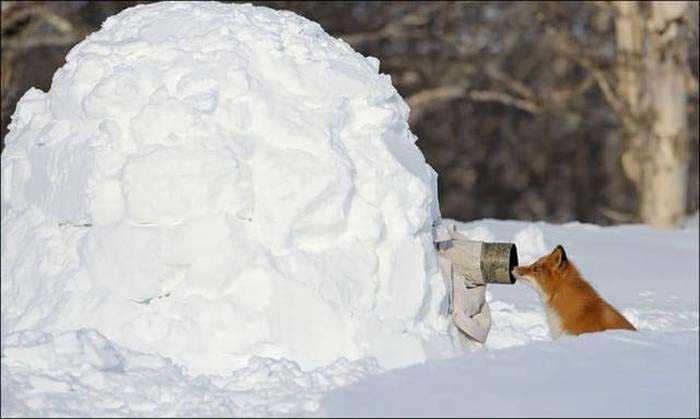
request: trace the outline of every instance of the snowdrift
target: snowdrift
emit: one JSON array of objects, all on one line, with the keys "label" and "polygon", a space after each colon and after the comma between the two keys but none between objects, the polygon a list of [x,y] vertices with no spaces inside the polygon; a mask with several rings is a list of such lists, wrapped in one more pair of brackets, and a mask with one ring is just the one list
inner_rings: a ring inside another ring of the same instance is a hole
[{"label": "snowdrift", "polygon": [[292,13],[260,7],[202,2],[167,2],[130,8],[111,18],[69,52],[66,64],[55,73],[49,92],[31,89],[22,97],[13,116],[2,159],[2,334],[25,331],[58,334],[90,329],[131,350],[166,356],[191,373],[217,373],[243,367],[254,356],[294,360],[304,368],[315,368],[338,360],[376,357],[383,368],[403,366],[455,351],[448,329],[446,294],[433,249],[431,227],[439,217],[435,173],[426,163],[407,125],[408,109],[386,75],[378,74],[378,60],[357,54],[347,44],[326,34],[320,26]]},{"label": "snowdrift", "polygon": [[492,286],[487,293],[494,323],[485,347],[449,359],[435,360],[401,369],[381,370],[373,359],[343,360],[311,370],[302,370],[296,362],[253,357],[246,367],[224,374],[189,376],[163,356],[130,350],[89,329],[51,333],[28,330],[2,335],[0,414],[4,417],[104,417],[350,417],[448,417],[452,416],[613,417],[698,417],[698,291],[699,277],[697,213],[690,229],[678,231],[657,230],[640,225],[607,227],[576,223],[558,225],[512,221],[481,220],[458,224],[459,231],[471,239],[515,242],[526,264],[560,242],[590,282],[640,329],[637,333],[621,330],[550,340],[544,310],[536,292],[520,281],[508,287]]}]

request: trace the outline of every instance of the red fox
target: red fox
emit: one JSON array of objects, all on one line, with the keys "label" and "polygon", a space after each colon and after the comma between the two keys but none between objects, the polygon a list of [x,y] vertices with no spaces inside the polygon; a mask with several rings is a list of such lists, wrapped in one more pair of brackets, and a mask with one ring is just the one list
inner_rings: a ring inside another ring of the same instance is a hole
[{"label": "red fox", "polygon": [[634,326],[612,306],[599,296],[592,286],[584,280],[576,268],[567,257],[563,247],[559,244],[550,254],[542,257],[532,264],[527,266],[520,266],[513,269],[513,273],[516,278],[524,281],[535,288],[540,295],[546,308],[546,315],[551,337],[555,339],[563,334],[576,335],[613,329],[637,330]]}]

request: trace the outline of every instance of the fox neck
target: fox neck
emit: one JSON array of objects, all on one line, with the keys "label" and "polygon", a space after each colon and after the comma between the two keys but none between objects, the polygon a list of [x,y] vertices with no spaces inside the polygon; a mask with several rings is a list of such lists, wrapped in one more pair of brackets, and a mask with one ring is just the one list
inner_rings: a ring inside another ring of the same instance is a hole
[{"label": "fox neck", "polygon": [[569,273],[567,268],[567,271],[563,272],[560,278],[556,278],[556,280],[544,281],[538,281],[533,278],[526,278],[525,282],[535,290],[543,303],[545,309],[545,313],[550,335],[552,339],[556,339],[565,334],[562,324],[562,318],[552,301],[565,276]]},{"label": "fox neck", "polygon": [[524,281],[530,286],[537,292],[543,303],[547,304],[549,306],[556,292],[560,282],[560,277],[556,280],[552,281],[538,281],[533,278],[525,278],[528,280]]}]

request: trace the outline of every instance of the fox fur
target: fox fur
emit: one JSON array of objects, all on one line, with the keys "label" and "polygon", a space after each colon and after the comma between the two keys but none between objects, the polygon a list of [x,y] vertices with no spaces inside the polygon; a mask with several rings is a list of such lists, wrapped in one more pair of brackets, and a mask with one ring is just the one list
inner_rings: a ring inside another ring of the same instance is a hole
[{"label": "fox fur", "polygon": [[517,267],[512,270],[516,279],[522,280],[534,288],[539,294],[546,308],[546,315],[551,337],[555,339],[563,335],[577,335],[613,329],[637,330],[634,326],[619,312],[599,295],[596,291],[582,276],[567,256],[563,247],[559,245],[549,254],[542,257],[530,265]]}]

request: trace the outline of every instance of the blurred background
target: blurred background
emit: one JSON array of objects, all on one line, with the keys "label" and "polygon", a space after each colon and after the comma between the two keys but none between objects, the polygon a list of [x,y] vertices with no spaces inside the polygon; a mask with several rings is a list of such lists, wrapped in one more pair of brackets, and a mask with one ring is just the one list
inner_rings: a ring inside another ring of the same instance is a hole
[{"label": "blurred background", "polygon": [[[394,85],[411,107],[410,125],[427,160],[438,173],[442,216],[466,221],[479,218],[590,222],[602,225],[641,222],[664,228],[679,227],[698,207],[698,2],[505,2],[383,2],[273,1],[254,4],[293,11],[319,23],[331,35],[342,38],[360,53],[379,58],[382,72],[391,75]],[[31,85],[46,91],[69,49],[99,27],[107,17],[142,1],[1,1],[1,83],[2,139],[18,100]]]}]

